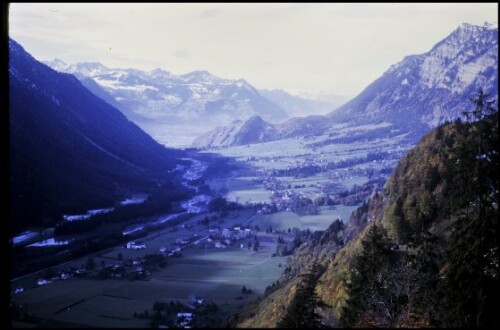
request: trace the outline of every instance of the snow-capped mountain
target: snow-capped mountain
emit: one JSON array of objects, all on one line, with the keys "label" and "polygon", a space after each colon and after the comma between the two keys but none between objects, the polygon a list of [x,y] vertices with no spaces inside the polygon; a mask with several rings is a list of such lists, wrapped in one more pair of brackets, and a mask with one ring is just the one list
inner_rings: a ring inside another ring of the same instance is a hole
[{"label": "snow-capped mountain", "polygon": [[[469,110],[474,106],[470,100],[481,89],[492,98],[498,98],[498,26],[486,23],[483,27],[463,23],[447,37],[438,43],[427,53],[405,57],[402,61],[392,66],[379,78],[372,83],[353,99],[325,116],[311,116],[299,118],[291,118],[279,124],[274,124],[274,134],[264,136],[268,139],[278,139],[296,136],[328,134],[335,134],[333,126],[340,123],[354,127],[361,125],[373,124],[378,125],[383,123],[384,129],[379,129],[379,134],[390,134],[396,130],[402,133],[407,132],[409,141],[416,143],[428,130],[447,120],[451,121],[462,116],[462,112]],[[214,140],[207,139],[205,146],[217,146]],[[197,147],[203,146],[201,137],[197,142]],[[234,127],[231,134],[237,134]],[[224,131],[219,127],[219,132]]]},{"label": "snow-capped mountain", "polygon": [[[100,63],[78,63],[69,65],[57,59],[45,63],[58,71],[73,74],[81,80],[86,79],[91,79],[112,98],[122,112],[153,136],[162,142],[167,143],[162,136],[166,132],[182,135],[189,132],[181,126],[201,127],[205,130],[236,120],[245,120],[253,116],[258,115],[271,122],[275,122],[288,118],[287,113],[280,107],[261,95],[258,90],[243,79],[233,80],[220,78],[206,71],[196,71],[181,75],[176,75],[170,72],[160,69],[145,71],[134,69],[108,68]],[[140,118],[154,121],[146,123]],[[193,138],[203,131],[197,131]],[[131,116],[131,112],[137,116]]]},{"label": "snow-capped mountain", "polygon": [[378,79],[371,84],[360,94],[349,102],[329,114],[329,118],[360,120],[389,120],[393,122],[410,121],[414,124],[422,124],[428,128],[436,126],[446,120],[452,120],[460,116],[462,112],[470,108],[471,104],[468,99],[474,95],[480,88],[493,97],[498,95],[498,26],[487,23],[483,26],[477,26],[464,23],[443,40],[436,44],[429,52],[419,55],[407,56],[400,62],[392,66]]}]

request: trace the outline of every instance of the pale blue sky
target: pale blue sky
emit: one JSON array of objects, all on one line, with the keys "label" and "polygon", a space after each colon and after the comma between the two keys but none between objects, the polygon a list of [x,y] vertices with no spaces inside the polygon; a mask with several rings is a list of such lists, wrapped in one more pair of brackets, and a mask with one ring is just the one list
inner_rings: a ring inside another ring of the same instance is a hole
[{"label": "pale blue sky", "polygon": [[68,63],[97,61],[112,67],[130,67],[148,70],[159,67],[178,74],[196,70],[207,70],[218,76],[234,79],[243,78],[259,88],[281,88],[294,93],[301,92],[355,95],[405,55],[424,53],[464,22],[483,26],[484,21],[497,22],[498,4],[332,4],[146,4],[26,4],[16,3],[10,5],[9,26],[11,36],[36,58],[42,60],[61,59]]}]

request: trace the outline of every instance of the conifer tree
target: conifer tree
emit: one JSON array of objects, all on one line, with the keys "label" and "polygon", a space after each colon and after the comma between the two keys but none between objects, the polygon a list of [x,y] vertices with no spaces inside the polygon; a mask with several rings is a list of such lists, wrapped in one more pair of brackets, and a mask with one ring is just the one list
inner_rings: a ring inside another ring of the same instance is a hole
[{"label": "conifer tree", "polygon": [[441,301],[439,305],[438,325],[458,327],[500,327],[500,321],[496,309],[500,302],[499,242],[498,199],[498,140],[498,111],[493,108],[494,101],[486,101],[487,96],[481,90],[474,101],[476,108],[465,114],[470,123],[465,126],[466,142],[459,150],[458,182],[468,182],[461,188],[465,190],[457,204],[464,210],[458,214],[458,219],[453,226],[452,233],[446,254],[444,279],[440,286]]},{"label": "conifer tree", "polygon": [[353,260],[348,282],[348,298],[341,314],[341,323],[345,326],[350,327],[354,326],[364,312],[371,307],[366,302],[378,289],[381,279],[381,272],[389,265],[388,252],[389,252],[387,235],[384,229],[380,225],[374,224],[369,227],[362,241],[362,251]]},{"label": "conifer tree", "polygon": [[320,328],[324,327],[321,322],[321,316],[315,311],[319,307],[325,307],[326,305],[318,296],[315,290],[317,281],[323,272],[323,268],[316,263],[311,266],[306,274],[301,276],[301,282],[298,286],[295,296],[287,309],[286,313],[277,326],[280,328]]}]

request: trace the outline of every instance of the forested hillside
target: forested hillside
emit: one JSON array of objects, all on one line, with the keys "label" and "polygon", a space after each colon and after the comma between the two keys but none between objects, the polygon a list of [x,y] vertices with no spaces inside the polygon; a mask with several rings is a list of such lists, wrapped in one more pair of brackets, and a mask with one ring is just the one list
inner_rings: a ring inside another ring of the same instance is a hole
[{"label": "forested hillside", "polygon": [[494,314],[499,303],[498,178],[498,111],[495,102],[479,91],[466,115],[467,122],[457,121],[439,126],[428,134],[401,160],[382,192],[375,192],[367,203],[355,211],[346,225],[335,222],[324,232],[314,235],[300,246],[294,256],[286,266],[284,275],[262,300],[242,311],[233,324],[243,327],[318,327],[322,325],[352,327],[500,327],[499,318]]}]

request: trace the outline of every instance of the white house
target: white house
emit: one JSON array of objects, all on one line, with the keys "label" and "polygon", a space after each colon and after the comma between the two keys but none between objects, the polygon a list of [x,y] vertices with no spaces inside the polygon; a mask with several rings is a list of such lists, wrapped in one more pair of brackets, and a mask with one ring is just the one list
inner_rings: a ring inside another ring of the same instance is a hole
[{"label": "white house", "polygon": [[50,281],[45,279],[39,279],[37,282],[38,285],[40,286],[47,285],[53,282]]},{"label": "white house", "polygon": [[62,280],[66,280],[70,278],[71,277],[70,274],[66,273],[61,273],[60,277]]},{"label": "white house", "polygon": [[137,243],[130,241],[132,242],[128,242],[126,246],[129,249],[145,249],[146,247],[146,245],[144,244],[135,244]]}]

